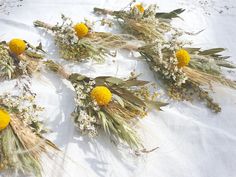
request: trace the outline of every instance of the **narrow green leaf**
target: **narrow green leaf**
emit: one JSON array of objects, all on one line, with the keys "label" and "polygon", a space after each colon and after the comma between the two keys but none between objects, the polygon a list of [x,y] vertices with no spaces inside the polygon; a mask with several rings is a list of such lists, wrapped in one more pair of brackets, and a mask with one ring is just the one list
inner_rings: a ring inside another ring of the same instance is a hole
[{"label": "narrow green leaf", "polygon": [[180,8],[175,10],[174,10],[168,13],[163,12],[157,13],[156,13],[155,17],[158,18],[168,19],[177,18],[180,16],[178,15],[182,13],[186,10],[181,8]]},{"label": "narrow green leaf", "polygon": [[190,53],[194,53],[200,51],[201,48],[183,48],[186,50]]},{"label": "narrow green leaf", "polygon": [[110,133],[107,120],[106,115],[105,116],[104,112],[100,111],[98,113],[98,117],[99,117],[101,121],[105,132],[109,134],[110,134]]},{"label": "narrow green leaf", "polygon": [[101,77],[96,77],[95,79],[96,85],[104,85],[105,84],[105,80],[109,77],[105,76],[99,76]]},{"label": "narrow green leaf", "polygon": [[124,82],[122,81],[124,80],[114,77],[110,77],[105,80],[106,81],[113,84],[118,85]]},{"label": "narrow green leaf", "polygon": [[87,79],[85,78],[87,77],[82,75],[76,73],[72,74],[69,76],[69,80],[73,82],[77,81],[81,81],[85,79]]},{"label": "narrow green leaf", "polygon": [[124,86],[126,87],[137,86],[143,86],[149,84],[149,82],[148,81],[136,80],[128,80],[124,82]]},{"label": "narrow green leaf", "polygon": [[227,68],[231,68],[232,69],[236,68],[236,66],[235,65],[228,62],[224,62],[218,61],[216,64],[219,66]]},{"label": "narrow green leaf", "polygon": [[114,87],[116,88],[112,87],[117,94],[118,95],[126,100],[132,103],[143,107],[146,106],[145,102],[136,96],[131,92],[125,89],[116,87]]},{"label": "narrow green leaf", "polygon": [[219,53],[225,50],[224,48],[212,48],[214,49],[205,50],[198,53],[201,55],[212,55],[218,53]]},{"label": "narrow green leaf", "polygon": [[125,106],[124,102],[122,98],[115,94],[113,94],[113,98],[124,108]]},{"label": "narrow green leaf", "polygon": [[158,102],[154,101],[149,101],[149,104],[153,107],[158,110],[161,110],[161,107],[167,106],[169,103],[160,102],[156,101]]}]

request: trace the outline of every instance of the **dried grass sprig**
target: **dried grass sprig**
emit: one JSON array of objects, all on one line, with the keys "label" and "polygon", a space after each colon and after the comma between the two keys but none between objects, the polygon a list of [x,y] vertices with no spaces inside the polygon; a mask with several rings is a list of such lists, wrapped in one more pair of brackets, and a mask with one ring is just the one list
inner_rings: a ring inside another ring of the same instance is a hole
[{"label": "dried grass sprig", "polygon": [[186,75],[188,78],[188,79],[197,84],[199,84],[203,86],[207,86],[212,87],[213,84],[219,84],[223,85],[236,89],[236,82],[225,78],[222,76],[213,75],[206,73],[203,72],[195,69],[193,69],[189,67],[184,67],[183,70]]}]

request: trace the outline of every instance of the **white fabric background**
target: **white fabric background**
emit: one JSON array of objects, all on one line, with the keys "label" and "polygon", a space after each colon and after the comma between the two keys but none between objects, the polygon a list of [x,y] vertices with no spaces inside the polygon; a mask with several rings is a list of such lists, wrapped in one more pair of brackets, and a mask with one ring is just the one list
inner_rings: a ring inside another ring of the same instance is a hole
[{"label": "white fabric background", "polygon": [[[217,87],[213,96],[222,106],[222,113],[214,114],[199,102],[193,104],[188,102],[180,103],[172,101],[170,105],[164,108],[163,112],[152,112],[139,123],[139,133],[144,138],[144,143],[148,149],[159,147],[155,152],[138,157],[130,154],[127,150],[118,150],[103,133],[94,140],[81,136],[74,128],[69,114],[74,110],[74,92],[69,83],[46,71],[41,74],[36,74],[32,80],[32,89],[38,94],[37,100],[40,105],[45,106],[45,110],[42,116],[47,125],[53,132],[48,137],[62,149],[61,158],[56,158],[52,161],[43,160],[45,170],[44,177],[75,177],[79,176],[98,177],[199,177],[236,177],[236,171],[236,91],[223,87]],[[99,19],[91,13],[94,6],[118,9],[122,8],[129,3],[125,0],[39,0],[24,0],[23,2],[6,0],[1,0],[5,5],[0,8],[0,40],[9,40],[13,38],[22,38],[35,45],[41,41],[48,52],[47,58],[57,59],[70,71],[79,72],[89,76],[112,75],[123,77],[127,77],[131,71],[135,69],[137,73],[144,73],[140,78],[152,81],[156,81],[154,76],[145,63],[134,58],[127,53],[119,52],[116,58],[107,58],[106,63],[102,65],[89,63],[77,64],[69,63],[59,59],[56,48],[50,35],[42,36],[42,31],[33,27],[32,22],[37,19],[52,23],[59,21],[61,13],[72,18],[75,22],[79,22],[86,18],[92,20]],[[223,2],[219,0],[198,1],[192,0],[161,0],[157,1],[145,0],[144,3],[158,3],[162,11],[169,11],[180,7],[188,9],[182,15],[184,21],[179,19],[175,20],[174,24],[187,30],[196,32],[205,29],[202,33],[191,38],[194,42],[195,46],[208,48],[213,47],[224,47],[229,49],[224,53],[233,57],[229,58],[236,63],[236,34],[235,25],[236,17],[235,0],[227,0]],[[0,85],[1,92],[13,90],[14,81],[6,81]],[[226,72],[227,76],[235,79],[235,74]],[[107,28],[97,27],[96,30],[111,30]],[[21,7],[16,6],[21,3]]]}]

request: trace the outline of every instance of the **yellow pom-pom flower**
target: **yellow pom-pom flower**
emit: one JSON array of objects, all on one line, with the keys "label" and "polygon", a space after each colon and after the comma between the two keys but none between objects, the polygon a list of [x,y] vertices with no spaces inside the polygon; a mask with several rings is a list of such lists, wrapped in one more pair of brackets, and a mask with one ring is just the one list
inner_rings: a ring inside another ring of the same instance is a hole
[{"label": "yellow pom-pom flower", "polygon": [[181,49],[176,52],[176,57],[178,61],[178,67],[183,67],[188,65],[190,61],[190,57],[189,53],[185,50],[183,49]]},{"label": "yellow pom-pom flower", "polygon": [[112,94],[108,88],[104,86],[97,86],[91,91],[91,95],[92,99],[96,101],[97,102],[99,106],[103,106],[108,105],[108,104],[111,100],[112,98]]},{"label": "yellow pom-pom flower", "polygon": [[140,13],[144,13],[145,9],[144,11],[144,8],[141,3],[138,3],[134,5],[135,9],[136,7]]},{"label": "yellow pom-pom flower", "polygon": [[0,110],[0,131],[6,128],[8,125],[10,121],[10,115],[5,111],[1,109]]},{"label": "yellow pom-pom flower", "polygon": [[89,31],[88,27],[83,23],[77,23],[74,27],[74,29],[76,33],[77,36],[81,38],[87,35]]},{"label": "yellow pom-pom flower", "polygon": [[26,49],[26,43],[21,39],[12,39],[9,43],[9,47],[11,52],[17,55],[19,55],[23,53]]}]

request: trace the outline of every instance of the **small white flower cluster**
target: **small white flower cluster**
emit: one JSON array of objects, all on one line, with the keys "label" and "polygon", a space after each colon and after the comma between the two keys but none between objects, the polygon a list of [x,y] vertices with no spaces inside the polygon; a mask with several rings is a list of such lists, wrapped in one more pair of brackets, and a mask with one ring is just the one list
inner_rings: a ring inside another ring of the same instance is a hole
[{"label": "small white flower cluster", "polygon": [[78,39],[75,32],[73,28],[73,23],[71,19],[62,15],[62,19],[63,21],[62,25],[57,24],[54,28],[61,29],[56,32],[56,43],[62,43],[66,45],[72,45],[77,43],[78,41]]},{"label": "small white flower cluster", "polygon": [[75,99],[76,104],[79,105],[79,106],[84,108],[93,106],[92,101],[90,98],[90,93],[94,87],[95,83],[95,81],[93,80],[88,81],[90,82],[81,82],[73,83],[73,86],[76,92],[77,97]]},{"label": "small white flower cluster", "polygon": [[57,33],[56,36],[55,40],[56,38],[56,43],[57,45],[61,44],[68,45],[73,45],[77,43],[78,43],[78,39],[75,34],[74,32],[70,33],[67,33],[69,32],[62,34],[64,33],[59,32],[61,33]]},{"label": "small white flower cluster", "polygon": [[93,137],[97,136],[98,133],[97,128],[97,118],[96,120],[95,116],[91,116],[87,114],[87,111],[81,110],[76,110],[78,111],[74,111],[72,115],[73,115],[75,122],[76,127],[78,127],[78,128],[82,134],[88,134],[89,137]]},{"label": "small white flower cluster", "polygon": [[0,96],[0,105],[2,105],[8,109],[11,113],[15,113],[17,116],[19,118],[25,123],[28,125],[32,125],[29,127],[34,131],[38,133],[45,130],[41,122],[38,121],[39,115],[43,110],[44,108],[39,106],[35,104],[35,96],[25,93],[19,95],[15,95],[13,96],[7,93],[7,94]]},{"label": "small white flower cluster", "polygon": [[[174,46],[169,45],[171,44],[160,44],[156,46],[155,45],[154,50],[155,54],[152,59],[148,58],[147,61],[148,61],[155,64],[150,65],[152,66],[150,67],[156,72],[158,72],[162,74],[164,78],[170,80],[174,81],[174,85],[175,84],[179,86],[184,83],[185,83],[187,79],[188,79],[186,75],[182,70],[182,69],[177,67],[178,62],[176,57],[175,55],[175,51],[178,49]],[[163,50],[168,52],[163,53]],[[168,53],[168,56],[165,54]]]},{"label": "small white flower cluster", "polygon": [[90,97],[90,93],[94,87],[95,86],[95,82],[94,80],[90,80],[87,82],[84,81],[73,83],[73,85],[75,89],[77,97],[75,98],[76,106],[77,107],[73,113],[72,114],[75,124],[78,128],[83,134],[88,134],[90,138],[91,137],[97,136],[98,132],[97,130],[99,123],[95,116],[91,115],[94,114],[91,112],[96,111],[94,112],[99,111],[99,107]]}]

